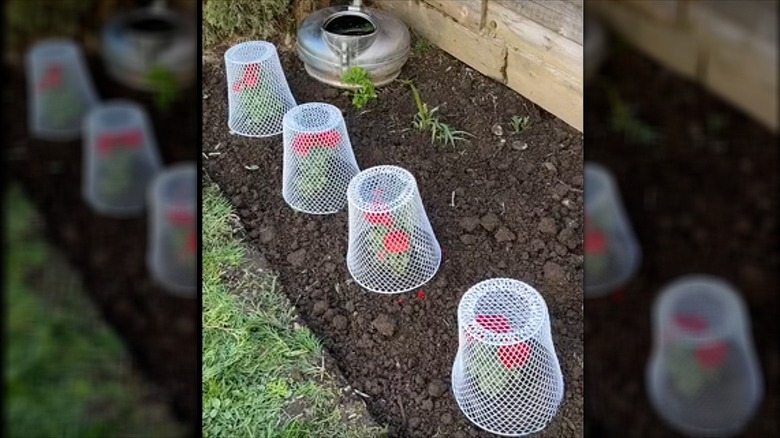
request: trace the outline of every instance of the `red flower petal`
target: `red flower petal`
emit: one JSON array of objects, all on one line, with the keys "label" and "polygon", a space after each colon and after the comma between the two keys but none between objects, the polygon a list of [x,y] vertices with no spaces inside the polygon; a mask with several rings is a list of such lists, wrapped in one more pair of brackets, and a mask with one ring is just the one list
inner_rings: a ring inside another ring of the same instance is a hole
[{"label": "red flower petal", "polygon": [[706,321],[702,318],[695,315],[685,314],[679,314],[674,317],[675,324],[679,327],[685,330],[696,333],[701,333],[705,331],[707,327]]},{"label": "red flower petal", "polygon": [[599,254],[605,251],[606,247],[606,239],[604,235],[601,231],[597,230],[591,230],[586,232],[584,240],[585,254]]},{"label": "red flower petal", "polygon": [[725,344],[719,342],[699,347],[695,351],[695,356],[697,361],[703,368],[710,369],[717,367],[726,359],[727,353],[727,349]]},{"label": "red flower petal", "polygon": [[514,367],[520,367],[527,361],[530,351],[530,346],[523,342],[511,345],[503,345],[498,348],[498,358],[506,368],[510,369]]},{"label": "red flower petal", "polygon": [[[364,215],[365,219],[372,225],[383,225],[389,227],[393,226],[393,221],[391,216],[389,212],[382,212],[378,213],[370,212],[365,212]],[[375,201],[371,203],[379,208],[382,208],[382,203],[378,201]]]},{"label": "red flower petal", "polygon": [[308,153],[311,147],[311,134],[299,134],[295,136],[292,142],[292,151],[301,157],[305,157]]},{"label": "red flower petal", "polygon": [[398,299],[397,302],[397,304],[402,305],[403,305],[404,301],[403,299]]},{"label": "red flower petal", "polygon": [[396,254],[406,252],[410,246],[410,242],[408,234],[404,231],[399,230],[395,230],[390,232],[385,235],[384,240],[384,246],[385,250],[391,254]]},{"label": "red flower petal", "polygon": [[417,294],[417,299],[423,299],[425,297],[425,293],[424,290],[419,290]]},{"label": "red flower petal", "polygon": [[510,326],[509,321],[505,316],[498,314],[496,315],[476,315],[476,322],[484,329],[493,331],[497,333],[509,333],[511,330]]},{"label": "red flower petal", "polygon": [[194,218],[193,214],[189,211],[177,210],[173,210],[168,213],[168,219],[171,224],[179,226],[180,225],[188,225],[192,223]]},{"label": "red flower petal", "polygon": [[242,80],[237,82],[233,83],[232,87],[232,91],[237,93],[241,91],[243,84]]},{"label": "red flower petal", "polygon": [[319,134],[318,142],[321,146],[326,147],[334,148],[342,141],[342,137],[336,130],[330,130],[323,133]]},{"label": "red flower petal", "polygon": [[197,242],[196,235],[194,231],[192,231],[187,235],[186,246],[186,251],[191,254],[195,253],[197,246]]}]

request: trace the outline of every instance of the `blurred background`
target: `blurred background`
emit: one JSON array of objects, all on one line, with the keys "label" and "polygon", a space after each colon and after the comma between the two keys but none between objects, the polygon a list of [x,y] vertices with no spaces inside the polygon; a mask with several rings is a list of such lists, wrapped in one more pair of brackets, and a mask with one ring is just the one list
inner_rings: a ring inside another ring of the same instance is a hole
[{"label": "blurred background", "polygon": [[[197,72],[197,1],[69,0],[11,0],[3,3],[3,122],[5,167],[3,171],[5,288],[3,437],[30,437],[191,436],[200,428],[199,301],[169,294],[149,277],[146,266],[147,217],[121,220],[104,217],[91,210],[82,199],[82,139],[62,142],[43,141],[28,133],[28,102],[24,55],[37,42],[54,37],[69,38],[80,46],[94,85],[101,99],[130,99],[143,106],[152,122],[161,159],[165,165],[198,159],[199,81],[195,80]],[[166,50],[176,43],[175,58]]]},{"label": "blurred background", "polygon": [[747,306],[766,391],[757,413],[738,436],[751,437],[779,436],[780,343],[776,340],[780,318],[778,224],[778,70],[777,0],[715,1],[693,0],[590,0],[586,2],[585,73],[585,160],[603,165],[615,176],[628,218],[642,250],[642,265],[629,281],[606,296],[585,300],[585,377],[586,437],[682,437],[665,423],[650,404],[645,385],[645,372],[652,350],[651,309],[663,286],[686,274],[711,274],[732,283]]}]

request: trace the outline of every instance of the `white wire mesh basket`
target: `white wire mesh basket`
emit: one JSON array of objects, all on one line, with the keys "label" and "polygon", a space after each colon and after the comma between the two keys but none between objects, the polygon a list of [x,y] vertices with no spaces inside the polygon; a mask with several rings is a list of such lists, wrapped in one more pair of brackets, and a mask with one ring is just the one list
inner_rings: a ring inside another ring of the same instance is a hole
[{"label": "white wire mesh basket", "polygon": [[564,394],[563,377],[552,339],[547,307],[541,295],[529,285],[518,280],[500,278],[483,281],[473,286],[463,296],[458,307],[459,349],[452,368],[452,387],[454,396],[462,412],[472,423],[489,432],[505,436],[522,436],[543,430],[556,414]]},{"label": "white wire mesh basket", "polygon": [[349,216],[349,240],[347,256],[347,267],[354,280],[365,289],[380,293],[400,293],[414,289],[428,282],[437,272],[441,259],[441,249],[429,222],[422,203],[415,179],[407,170],[394,166],[377,166],[362,171],[350,181],[347,192]]},{"label": "white wire mesh basket", "polygon": [[160,173],[149,188],[148,196],[150,205],[149,218],[150,231],[148,235],[147,265],[154,279],[168,291],[176,295],[190,298],[196,296],[199,278],[197,274],[197,253],[198,246],[196,216],[198,212],[196,166],[191,163],[182,163],[171,167]]},{"label": "white wire mesh basket", "polygon": [[283,198],[293,209],[312,214],[331,214],[341,210],[347,205],[347,188],[351,180],[359,171],[353,152],[341,111],[335,106],[324,103],[308,103],[294,107],[285,114],[283,121],[284,128],[283,137],[284,150],[283,159]]},{"label": "white wire mesh basket", "polygon": [[290,90],[275,47],[272,43],[261,41],[251,41],[235,45],[225,52],[226,73],[228,89],[228,110],[229,114],[228,125],[232,133],[250,137],[266,137],[276,135],[282,132],[282,123],[285,113],[297,104]]},{"label": "white wire mesh basket", "polygon": [[739,434],[756,412],[763,396],[763,378],[754,349],[747,310],[735,289],[727,283],[714,277],[702,275],[689,275],[681,278],[668,285],[661,293],[653,308],[653,349],[646,372],[646,382],[651,402],[657,412],[668,424],[682,433],[691,436],[727,437]]},{"label": "white wire mesh basket", "polygon": [[584,243],[585,257],[584,268],[585,298],[592,298],[606,295],[623,286],[636,272],[641,261],[640,248],[623,207],[617,185],[613,176],[606,168],[594,163],[585,163],[585,232]]},{"label": "white wire mesh basket", "polygon": [[82,191],[85,201],[94,211],[106,216],[122,218],[140,215],[145,208],[147,188],[161,167],[161,160],[159,156],[151,124],[144,109],[131,101],[115,100],[94,107],[84,119],[84,139]]},{"label": "white wire mesh basket", "polygon": [[81,134],[83,117],[99,99],[94,89],[90,75],[78,46],[72,41],[65,39],[49,39],[38,43],[29,50],[25,58],[27,83],[28,107],[28,128],[32,136],[45,140],[60,141],[70,141],[78,139]]}]

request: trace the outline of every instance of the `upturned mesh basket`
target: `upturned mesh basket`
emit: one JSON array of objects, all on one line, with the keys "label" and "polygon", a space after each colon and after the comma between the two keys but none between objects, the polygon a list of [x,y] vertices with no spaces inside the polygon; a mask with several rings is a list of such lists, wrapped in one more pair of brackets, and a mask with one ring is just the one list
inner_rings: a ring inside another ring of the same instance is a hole
[{"label": "upturned mesh basket", "polygon": [[359,172],[341,111],[335,106],[324,103],[308,103],[294,107],[285,114],[283,121],[283,198],[295,210],[313,214],[326,214],[335,213],[343,209],[347,203],[347,188],[351,179]]},{"label": "upturned mesh basket", "polygon": [[147,266],[156,282],[169,292],[181,296],[190,298],[196,295],[199,278],[197,270],[198,238],[196,223],[197,208],[197,173],[194,163],[181,163],[162,171],[151,185],[148,194],[150,207],[149,214],[149,226],[147,256]]},{"label": "upturned mesh basket", "polygon": [[679,279],[668,285],[661,293],[653,308],[653,349],[646,371],[646,383],[651,403],[662,419],[680,432],[689,436],[727,437],[739,434],[756,412],[763,396],[763,379],[754,349],[747,308],[731,285],[715,277],[700,275],[691,275]]},{"label": "upturned mesh basket", "polygon": [[275,46],[271,43],[263,41],[251,41],[235,45],[225,52],[226,73],[228,90],[228,110],[229,114],[228,125],[232,133],[250,137],[264,137],[276,135],[282,132],[282,123],[285,113],[296,105],[285,76]]},{"label": "upturned mesh basket", "polygon": [[454,396],[461,410],[470,421],[481,428],[495,434],[507,436],[522,436],[543,430],[556,414],[563,397],[564,387],[562,374],[553,343],[547,307],[541,295],[526,283],[511,279],[500,278],[483,281],[473,286],[463,295],[458,308],[459,347],[452,370],[452,387]]},{"label": "upturned mesh basket", "polygon": [[585,298],[591,298],[603,296],[613,292],[628,282],[637,270],[641,261],[640,248],[623,207],[617,185],[613,176],[608,170],[598,164],[585,163],[585,230],[584,245],[585,255],[584,268]]},{"label": "upturned mesh basket", "polygon": [[148,186],[161,167],[161,163],[150,121],[142,107],[130,101],[114,100],[94,107],[84,119],[84,138],[82,191],[85,201],[93,210],[102,215],[122,218],[140,215],[146,206],[146,193]]},{"label": "upturned mesh basket", "polygon": [[78,46],[72,41],[65,39],[49,39],[38,43],[27,52],[25,61],[26,69],[28,104],[28,128],[32,136],[45,140],[60,141],[69,141],[78,139],[81,134],[83,117],[99,99],[94,89],[90,75]]},{"label": "upturned mesh basket", "polygon": [[362,171],[350,181],[347,192],[349,216],[349,239],[347,257],[347,267],[354,280],[365,289],[380,293],[400,293],[414,289],[428,282],[437,272],[441,259],[441,249],[426,215],[414,176],[406,170],[395,166],[377,166]]}]

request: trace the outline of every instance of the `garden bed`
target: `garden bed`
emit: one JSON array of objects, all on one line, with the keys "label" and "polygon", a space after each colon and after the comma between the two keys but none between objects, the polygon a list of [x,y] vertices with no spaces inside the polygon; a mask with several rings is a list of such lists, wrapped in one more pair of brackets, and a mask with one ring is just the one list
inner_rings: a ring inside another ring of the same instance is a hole
[{"label": "garden bed", "polygon": [[[675,437],[652,409],[644,387],[645,370],[651,347],[650,309],[660,289],[678,276],[696,272],[721,276],[735,285],[749,308],[753,335],[765,381],[765,398],[757,415],[743,436],[775,436],[780,434],[777,417],[780,352],[776,337],[780,315],[780,297],[778,291],[778,206],[777,137],[698,86],[676,76],[624,45],[609,56],[598,81],[590,85],[585,126],[588,137],[586,159],[602,164],[615,173],[630,220],[643,250],[643,260],[637,276],[620,293],[599,299],[588,300],[585,322],[586,356],[586,435],[596,437]],[[650,126],[658,141],[639,144],[614,129],[615,104],[610,102],[605,84],[611,86],[624,104],[637,104],[638,113],[632,119]]]},{"label": "garden bed", "polygon": [[[60,143],[41,141],[29,138],[27,130],[27,107],[23,72],[18,68],[5,66],[6,90],[4,103],[7,109],[3,122],[10,176],[19,181],[44,218],[48,237],[59,247],[82,276],[85,289],[97,305],[106,321],[117,331],[129,348],[141,369],[164,389],[170,399],[177,415],[189,424],[199,420],[199,356],[200,352],[198,304],[196,299],[177,298],[153,283],[145,265],[147,230],[147,217],[119,220],[103,218],[92,212],[82,200],[82,141]],[[162,113],[152,108],[152,97],[126,88],[107,77],[101,61],[93,58],[88,61],[96,88],[103,99],[125,98],[135,100],[146,107],[154,125],[161,156],[165,164],[197,159],[192,146],[197,143],[198,95],[191,90],[182,92],[181,98],[168,112]]]},{"label": "garden bed", "polygon": [[[281,197],[282,138],[253,139],[230,135],[227,126],[227,89],[222,58],[223,49],[205,55],[203,138],[204,168],[231,200],[247,230],[250,240],[278,271],[285,291],[309,327],[323,340],[351,386],[362,394],[372,415],[381,424],[389,425],[392,436],[487,436],[463,418],[450,392],[450,374],[458,343],[456,310],[460,296],[473,284],[491,277],[512,277],[536,286],[549,306],[554,341],[564,376],[565,394],[559,413],[540,437],[577,437],[582,435],[582,205],[582,135],[507,88],[483,76],[439,50],[416,50],[400,77],[413,80],[429,107],[439,106],[442,121],[474,135],[470,142],[447,146],[430,143],[430,136],[411,128],[416,108],[409,88],[397,82],[378,90],[379,97],[360,111],[352,107],[348,95],[310,79],[294,52],[280,47],[280,55],[291,89],[299,103],[318,101],[331,103],[342,109],[357,160],[362,169],[383,164],[398,164],[414,173],[430,221],[444,252],[440,271],[430,283],[410,293],[388,296],[363,291],[352,281],[345,264],[347,229],[346,211],[327,216],[312,216],[293,212]],[[529,116],[530,121],[523,133],[513,134],[510,127],[511,116]],[[496,123],[502,125],[502,136],[493,133]]]}]

